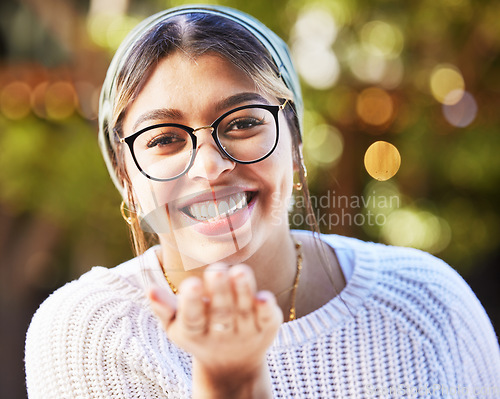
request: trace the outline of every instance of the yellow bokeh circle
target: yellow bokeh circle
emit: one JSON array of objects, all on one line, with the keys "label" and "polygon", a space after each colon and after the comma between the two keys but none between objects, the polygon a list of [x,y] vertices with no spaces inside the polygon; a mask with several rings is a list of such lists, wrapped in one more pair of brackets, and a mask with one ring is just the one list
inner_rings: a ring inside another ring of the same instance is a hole
[{"label": "yellow bokeh circle", "polygon": [[459,102],[463,95],[465,87],[464,79],[460,71],[452,65],[439,65],[431,72],[430,83],[430,87],[432,94],[436,100],[445,105],[453,105]]},{"label": "yellow bokeh circle", "polygon": [[7,118],[15,120],[21,119],[27,116],[30,112],[31,108],[30,101],[31,89],[29,85],[20,81],[15,81],[5,86],[0,93],[0,110]]},{"label": "yellow bokeh circle", "polygon": [[399,152],[395,146],[385,141],[377,141],[368,148],[365,154],[364,161],[365,167],[370,176],[377,180],[382,181],[388,180],[397,173],[401,164],[401,157]]}]

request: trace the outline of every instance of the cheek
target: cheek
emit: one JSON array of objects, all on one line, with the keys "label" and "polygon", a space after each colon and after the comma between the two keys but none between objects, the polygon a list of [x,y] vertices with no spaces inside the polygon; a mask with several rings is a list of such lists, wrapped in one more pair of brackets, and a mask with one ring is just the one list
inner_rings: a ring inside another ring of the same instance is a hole
[{"label": "cheek", "polygon": [[125,167],[131,183],[133,192],[133,196],[139,207],[140,212],[143,216],[155,211],[159,208],[164,208],[166,203],[171,199],[173,190],[175,192],[176,182],[157,182],[149,179],[139,171],[130,155],[125,155]]},{"label": "cheek", "polygon": [[260,166],[263,174],[261,180],[266,182],[266,199],[271,202],[268,204],[274,209],[286,209],[292,193],[293,181],[293,165],[291,144],[290,139],[280,138],[280,142],[275,151],[270,157],[262,162]]},{"label": "cheek", "polygon": [[278,181],[280,181],[282,185],[282,191],[290,192],[293,184],[293,165],[292,146],[290,134],[287,130],[280,138],[280,142],[276,149],[275,153],[274,162],[275,163],[274,167],[276,171]]}]

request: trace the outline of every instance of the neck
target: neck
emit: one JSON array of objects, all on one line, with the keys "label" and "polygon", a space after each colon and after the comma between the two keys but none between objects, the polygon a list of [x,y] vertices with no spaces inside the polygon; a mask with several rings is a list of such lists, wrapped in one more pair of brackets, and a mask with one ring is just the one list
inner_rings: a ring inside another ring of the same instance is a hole
[{"label": "neck", "polygon": [[265,241],[261,248],[257,251],[249,258],[247,263],[251,266],[255,273],[258,290],[268,290],[276,295],[277,302],[283,312],[284,320],[288,320],[295,279],[297,272],[297,252],[295,247],[295,243],[287,229],[287,234],[277,235]]},{"label": "neck", "polygon": [[254,270],[259,290],[267,290],[276,294],[290,287],[293,283],[296,272],[296,251],[294,242],[290,234],[288,233],[279,236],[275,236],[265,241],[261,247],[245,262]]}]

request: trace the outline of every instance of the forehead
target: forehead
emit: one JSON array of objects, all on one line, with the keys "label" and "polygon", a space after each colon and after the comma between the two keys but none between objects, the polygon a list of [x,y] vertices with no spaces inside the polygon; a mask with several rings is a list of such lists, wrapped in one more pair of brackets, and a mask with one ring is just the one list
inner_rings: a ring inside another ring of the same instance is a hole
[{"label": "forehead", "polygon": [[[221,56],[213,55],[204,55],[194,58],[178,52],[161,60],[152,72],[136,98],[136,103],[152,95],[160,101],[167,101],[175,102],[184,99],[216,94],[225,92],[251,88],[255,89],[253,82],[246,74]],[[153,97],[146,100],[154,100]]]}]

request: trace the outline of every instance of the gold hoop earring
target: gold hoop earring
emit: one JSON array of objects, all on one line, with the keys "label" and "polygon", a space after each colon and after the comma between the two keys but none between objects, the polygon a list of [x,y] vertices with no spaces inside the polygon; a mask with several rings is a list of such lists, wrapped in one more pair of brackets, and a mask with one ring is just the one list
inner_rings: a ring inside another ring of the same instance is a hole
[{"label": "gold hoop earring", "polygon": [[[122,200],[120,207],[120,212],[123,218],[128,225],[132,225],[132,218],[126,214],[125,202],[123,201]],[[130,213],[130,210],[129,211]]]}]

